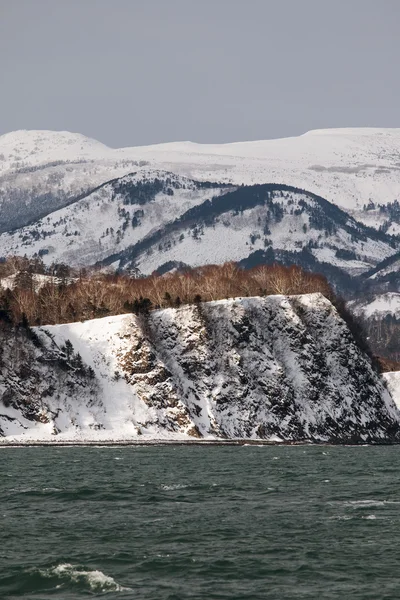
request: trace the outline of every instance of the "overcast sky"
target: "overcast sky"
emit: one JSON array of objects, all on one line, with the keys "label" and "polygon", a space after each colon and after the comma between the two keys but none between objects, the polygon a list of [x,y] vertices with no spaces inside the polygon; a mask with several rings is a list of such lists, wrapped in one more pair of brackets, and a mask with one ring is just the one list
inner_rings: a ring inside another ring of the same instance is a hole
[{"label": "overcast sky", "polygon": [[400,83],[399,70],[400,48],[400,0],[0,0],[0,134],[17,129],[49,129],[78,131],[114,147],[180,140],[219,142],[260,139],[296,135],[311,129],[344,126],[400,126]]}]

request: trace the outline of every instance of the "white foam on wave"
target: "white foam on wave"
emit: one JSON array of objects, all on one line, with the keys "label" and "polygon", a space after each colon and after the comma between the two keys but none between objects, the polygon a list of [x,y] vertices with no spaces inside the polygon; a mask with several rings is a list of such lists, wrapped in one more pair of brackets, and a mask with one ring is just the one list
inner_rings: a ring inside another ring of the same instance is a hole
[{"label": "white foam on wave", "polygon": [[371,500],[348,501],[344,503],[346,505],[356,509],[361,508],[377,507],[381,507],[392,504],[399,504],[399,501],[379,500],[375,500],[371,499]]},{"label": "white foam on wave", "polygon": [[9,492],[16,492],[21,494],[28,493],[35,493],[42,492],[40,493],[55,492],[59,492],[63,491],[62,488],[50,487],[36,488],[38,487],[13,487],[8,489]]},{"label": "white foam on wave", "polygon": [[130,591],[130,588],[119,585],[112,577],[105,575],[102,571],[96,570],[83,570],[69,563],[65,563],[46,569],[39,569],[40,574],[44,577],[48,578],[57,577],[66,581],[87,585],[91,591],[106,592],[113,592]]},{"label": "white foam on wave", "polygon": [[173,484],[171,485],[162,485],[161,488],[165,491],[169,491],[187,488],[188,486],[189,485],[179,484]]}]

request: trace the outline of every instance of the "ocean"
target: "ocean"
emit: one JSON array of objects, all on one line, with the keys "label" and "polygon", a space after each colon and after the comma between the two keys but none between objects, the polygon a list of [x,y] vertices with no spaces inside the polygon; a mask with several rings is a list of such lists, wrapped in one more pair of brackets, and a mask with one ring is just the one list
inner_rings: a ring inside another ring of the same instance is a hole
[{"label": "ocean", "polygon": [[265,446],[240,446],[54,447],[39,448],[0,448],[0,600],[68,600],[86,598],[149,600],[266,600],[323,599],[358,600],[397,600],[400,596],[400,476],[398,447]]}]

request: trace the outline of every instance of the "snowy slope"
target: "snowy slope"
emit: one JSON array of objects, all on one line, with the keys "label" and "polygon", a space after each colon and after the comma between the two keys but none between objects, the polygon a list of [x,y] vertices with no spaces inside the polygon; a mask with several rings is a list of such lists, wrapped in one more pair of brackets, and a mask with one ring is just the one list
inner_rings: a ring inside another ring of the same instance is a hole
[{"label": "snowy slope", "polygon": [[[147,164],[153,168],[166,170],[195,179],[236,184],[283,183],[311,191],[348,210],[354,210],[358,219],[363,217],[362,207],[372,201],[383,204],[391,202],[400,197],[400,129],[350,128],[312,131],[298,137],[261,141],[224,144],[198,144],[190,142],[180,142],[133,148],[112,149],[79,134],[45,131],[19,131],[0,136],[0,203],[2,207],[0,231],[11,226],[18,226],[49,212],[49,207],[60,208],[72,198],[89,190],[106,181],[133,171],[135,167]],[[14,212],[8,208],[11,201]]]},{"label": "snowy slope", "polygon": [[[3,342],[3,367],[0,382],[0,434],[5,442],[85,440],[152,440],[156,439],[231,438],[337,441],[393,441],[400,437],[400,415],[380,378],[373,370],[368,359],[360,352],[346,326],[328,300],[318,293],[296,297],[272,296],[264,298],[241,298],[152,312],[148,318],[128,315],[36,329],[43,346],[30,349],[29,376],[22,377],[23,364],[19,364],[15,352],[15,335]],[[88,366],[95,377],[88,378]],[[73,344],[67,350],[67,339]]]},{"label": "snowy slope", "polygon": [[392,292],[388,292],[383,294],[379,294],[370,301],[354,301],[349,303],[348,305],[351,311],[356,315],[367,319],[371,318],[375,319],[379,319],[383,318],[387,315],[392,315],[400,319],[400,293]]},{"label": "snowy slope", "polygon": [[33,256],[39,254],[47,264],[63,262],[72,265],[90,265],[98,262],[148,274],[167,263],[183,263],[193,266],[246,259],[255,253],[269,250],[297,254],[306,249],[314,262],[328,264],[352,274],[364,273],[395,252],[392,239],[385,234],[369,230],[342,211],[322,198],[295,188],[273,184],[233,187],[196,181],[170,173],[143,168],[135,173],[109,182],[78,201],[30,225],[12,232],[0,234],[0,256],[15,254]]},{"label": "snowy slope", "polygon": [[141,241],[145,236],[158,229],[168,222],[177,218],[191,208],[215,196],[225,193],[226,189],[212,185],[206,185],[169,173],[154,170],[144,169],[108,183],[73,204],[54,212],[29,226],[19,229],[14,232],[0,234],[0,256],[15,254],[32,256],[39,253],[46,263],[57,262],[64,262],[70,265],[91,265],[127,248]]},{"label": "snowy slope", "polygon": [[[306,249],[319,263],[328,263],[354,275],[364,272],[377,262],[395,252],[388,239],[376,237],[345,215],[337,213],[328,203],[321,203],[311,195],[300,191],[270,191],[258,188],[244,187],[235,192],[226,192],[221,202],[222,208],[216,208],[212,216],[207,213],[208,204],[204,208],[204,217],[199,206],[197,210],[198,216],[194,224],[190,210],[188,218],[181,216],[178,223],[169,229],[165,228],[162,238],[156,235],[152,244],[150,240],[142,251],[126,253],[137,265],[141,273],[149,274],[163,264],[172,262],[185,263],[193,266],[233,260],[238,262],[258,252],[265,253],[270,247],[278,257],[281,251],[297,254]],[[247,194],[249,204],[241,203],[241,210],[235,210],[235,199],[238,194]],[[260,199],[254,199],[255,194]],[[232,203],[228,204],[231,197]]]},{"label": "snowy slope", "polygon": [[355,218],[367,226],[384,231],[390,235],[396,236],[400,236],[400,221],[398,213],[396,216],[392,215],[388,209],[391,205],[391,202],[380,208],[372,210],[365,209],[361,210],[353,210],[347,211]]},{"label": "snowy slope", "polygon": [[392,256],[378,264],[372,271],[365,274],[369,281],[376,285],[383,282],[391,280],[395,276],[396,276],[400,269],[400,253],[396,251]]}]

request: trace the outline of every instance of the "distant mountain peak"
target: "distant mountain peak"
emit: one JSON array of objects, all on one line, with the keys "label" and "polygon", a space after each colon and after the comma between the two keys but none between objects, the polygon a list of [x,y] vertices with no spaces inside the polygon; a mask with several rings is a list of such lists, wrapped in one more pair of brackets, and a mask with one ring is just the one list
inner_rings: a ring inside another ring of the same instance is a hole
[{"label": "distant mountain peak", "polygon": [[39,130],[17,130],[12,132],[6,133],[0,136],[0,148],[4,148],[4,146],[9,146],[11,150],[12,148],[33,145],[41,145],[50,143],[54,145],[62,146],[64,145],[69,146],[75,144],[87,145],[89,147],[100,147],[107,150],[106,145],[92,138],[86,136],[80,133],[74,133],[67,131]]},{"label": "distant mountain peak", "polygon": [[400,136],[400,128],[391,128],[369,127],[343,127],[340,128],[315,129],[304,133],[303,136],[327,136],[331,135],[344,136],[374,136],[387,135]]}]

